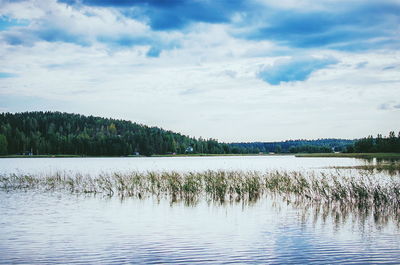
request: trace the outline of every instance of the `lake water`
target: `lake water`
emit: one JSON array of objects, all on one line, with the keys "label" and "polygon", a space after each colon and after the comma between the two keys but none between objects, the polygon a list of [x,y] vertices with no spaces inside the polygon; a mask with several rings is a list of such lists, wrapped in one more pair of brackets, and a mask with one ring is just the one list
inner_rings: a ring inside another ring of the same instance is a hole
[{"label": "lake water", "polygon": [[351,158],[299,158],[289,155],[287,156],[233,156],[211,157],[141,157],[99,158],[8,158],[0,159],[0,174],[20,173],[39,174],[53,173],[61,171],[76,172],[94,175],[105,172],[122,172],[137,171],[141,172],[150,171],[177,171],[181,172],[213,170],[242,170],[246,171],[287,170],[320,170],[324,168],[338,166],[355,166],[368,164],[367,160]]},{"label": "lake water", "polygon": [[[167,199],[148,198],[144,199],[129,198],[122,200],[117,197],[75,195],[62,192],[17,191],[0,191],[0,264],[61,264],[135,264],[139,263],[152,264],[223,263],[322,264],[349,263],[356,264],[379,263],[400,264],[400,223],[390,218],[381,221],[366,213],[335,211],[332,206],[306,205],[278,197],[267,196],[253,203],[220,203],[203,200],[194,205],[188,205],[183,202],[172,203]],[[0,159],[0,174],[27,173],[47,174],[59,171],[90,173],[121,171],[201,171],[210,169],[241,170],[255,170],[262,171],[274,169],[289,170],[320,171],[322,167],[365,165],[366,161],[349,158],[296,158],[292,156],[256,156],[252,157],[197,157],[145,158],[55,158]]]}]

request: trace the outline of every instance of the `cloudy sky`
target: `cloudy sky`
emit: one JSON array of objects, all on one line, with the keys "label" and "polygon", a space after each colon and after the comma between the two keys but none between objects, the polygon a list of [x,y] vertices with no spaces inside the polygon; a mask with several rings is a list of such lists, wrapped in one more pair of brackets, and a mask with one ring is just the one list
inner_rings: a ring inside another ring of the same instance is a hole
[{"label": "cloudy sky", "polygon": [[222,141],[269,141],[305,138],[355,138],[400,129],[400,0],[279,0],[62,0],[0,1],[0,111],[15,112],[39,110],[61,111],[131,120],[148,125],[161,127],[197,137],[216,138]]}]

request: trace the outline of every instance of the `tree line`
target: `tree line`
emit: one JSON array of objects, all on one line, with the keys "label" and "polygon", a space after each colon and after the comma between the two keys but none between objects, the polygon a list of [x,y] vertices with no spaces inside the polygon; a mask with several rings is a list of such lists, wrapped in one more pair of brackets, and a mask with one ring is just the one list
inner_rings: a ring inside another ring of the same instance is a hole
[{"label": "tree line", "polygon": [[391,131],[387,137],[384,137],[380,134],[377,135],[377,137],[369,136],[361,139],[357,141],[352,145],[347,148],[347,152],[367,153],[386,152],[400,152],[400,131],[397,136],[397,138],[394,131]]},{"label": "tree line", "polygon": [[214,139],[194,138],[156,127],[150,127],[129,121],[57,112],[26,112],[22,113],[0,113],[0,155],[28,154],[39,155],[51,155],[56,154],[94,156],[124,156],[136,154],[148,156],[152,155],[196,153],[211,154],[245,154],[272,153],[313,153],[346,152],[400,152],[400,134],[396,137],[395,132],[390,132],[388,137],[383,137],[379,135],[375,138],[371,136],[357,140],[335,139],[300,140],[290,140],[279,142],[221,143]]},{"label": "tree line", "polygon": [[189,152],[217,154],[231,153],[230,146],[212,139],[193,138],[156,127],[150,127],[128,121],[57,112],[25,112],[23,113],[0,113],[0,154],[27,154],[31,153],[35,155],[55,154],[101,156],[125,156],[135,154],[145,155],[162,154],[181,154]]},{"label": "tree line", "polygon": [[241,152],[257,153],[259,152],[268,153],[327,153],[335,151],[340,152],[344,151],[346,147],[353,144],[355,140],[337,139],[319,139],[315,140],[290,140],[278,142],[262,142],[240,143],[232,143],[231,145],[234,147],[239,148]]}]

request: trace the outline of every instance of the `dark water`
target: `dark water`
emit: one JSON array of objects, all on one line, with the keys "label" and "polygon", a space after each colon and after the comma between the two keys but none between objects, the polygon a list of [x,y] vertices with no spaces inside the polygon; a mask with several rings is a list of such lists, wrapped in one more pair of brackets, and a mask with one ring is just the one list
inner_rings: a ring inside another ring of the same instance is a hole
[{"label": "dark water", "polygon": [[61,193],[43,193],[15,191],[7,193],[0,190],[0,264],[72,263],[77,264],[94,264],[171,263],[175,264],[200,263],[278,263],[282,264],[299,263],[327,264],[342,263],[348,264],[385,263],[400,264],[400,241],[399,224],[389,218],[384,222],[376,222],[372,216],[360,216],[356,214],[348,214],[339,218],[330,212],[316,212],[314,207],[298,207],[288,203],[279,198],[266,197],[254,203],[234,203],[222,204],[203,200],[192,206],[179,202],[172,204],[166,199],[126,199],[77,196]]}]

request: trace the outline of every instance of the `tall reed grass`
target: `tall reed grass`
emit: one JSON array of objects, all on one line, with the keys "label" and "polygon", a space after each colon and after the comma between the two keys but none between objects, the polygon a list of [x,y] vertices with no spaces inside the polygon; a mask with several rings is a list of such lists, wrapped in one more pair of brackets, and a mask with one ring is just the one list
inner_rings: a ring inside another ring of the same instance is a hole
[{"label": "tall reed grass", "polygon": [[[272,171],[263,173],[250,171],[212,171],[181,173],[175,172],[152,172],[142,173],[138,172],[124,173],[101,174],[95,177],[88,175],[65,173],[60,172],[50,175],[38,175],[14,174],[0,176],[0,189],[7,192],[15,190],[36,190],[40,192],[47,192],[58,191],[78,194],[99,195],[109,197],[118,196],[122,199],[129,197],[144,198],[150,196],[170,199],[171,203],[181,201],[190,205],[196,204],[202,197],[213,203],[239,203],[253,204],[261,197],[270,198],[279,197],[297,208],[315,209],[320,212],[314,216],[327,216],[329,212],[338,222],[346,218],[350,215],[363,216],[373,216],[376,222],[382,223],[389,218],[393,218],[400,224],[400,176],[382,175],[361,171],[355,175],[343,175],[338,171],[329,173],[318,172],[278,171]],[[305,213],[310,211],[301,211]]]},{"label": "tall reed grass", "polygon": [[16,174],[0,176],[0,188],[7,191],[19,189],[63,190],[75,193],[82,193],[103,194],[108,196],[133,197],[141,198],[149,195],[164,196],[170,196],[171,198],[192,200],[202,196],[218,201],[235,200],[255,200],[265,193],[288,194],[299,196],[315,201],[323,201],[327,202],[336,201],[360,205],[386,205],[398,209],[400,205],[400,178],[389,176],[383,180],[367,174],[360,176],[342,176],[335,174],[291,172],[279,171],[273,171],[264,173],[248,171],[206,171],[184,173],[172,172],[122,173],[104,174],[94,177],[88,175],[60,173],[47,176]]}]

